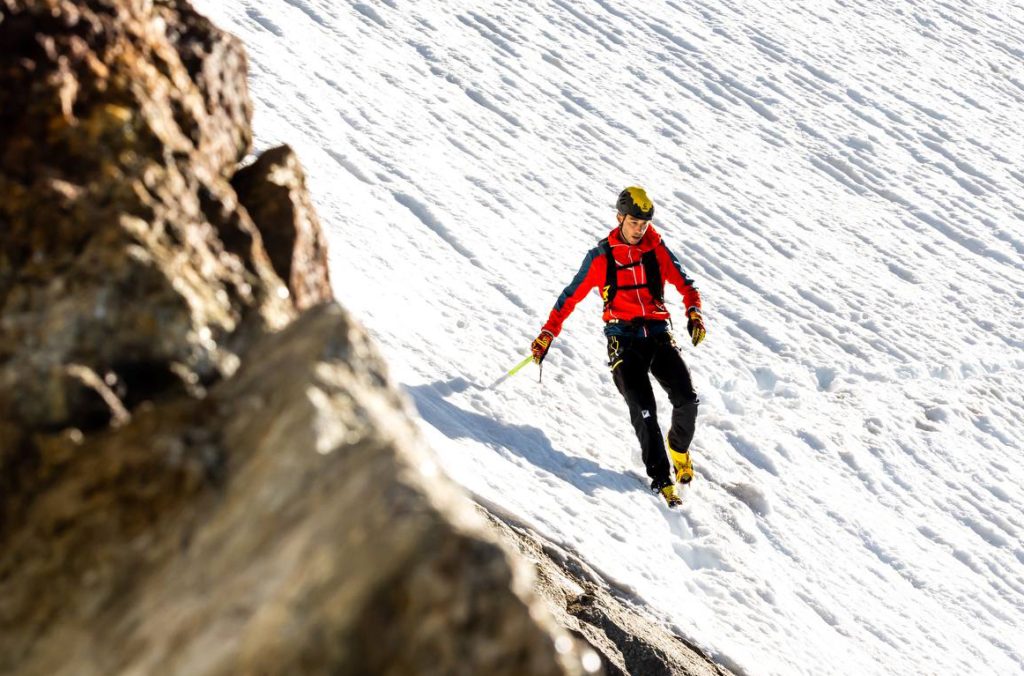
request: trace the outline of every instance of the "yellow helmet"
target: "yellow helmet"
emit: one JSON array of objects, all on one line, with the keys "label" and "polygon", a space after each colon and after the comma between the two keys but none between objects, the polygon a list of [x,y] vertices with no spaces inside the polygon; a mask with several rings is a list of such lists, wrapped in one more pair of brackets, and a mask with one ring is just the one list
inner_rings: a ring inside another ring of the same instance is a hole
[{"label": "yellow helmet", "polygon": [[654,205],[643,188],[638,186],[632,186],[624,189],[620,194],[617,201],[617,209],[619,214],[626,215],[630,215],[636,218],[644,220],[652,220],[654,211]]}]

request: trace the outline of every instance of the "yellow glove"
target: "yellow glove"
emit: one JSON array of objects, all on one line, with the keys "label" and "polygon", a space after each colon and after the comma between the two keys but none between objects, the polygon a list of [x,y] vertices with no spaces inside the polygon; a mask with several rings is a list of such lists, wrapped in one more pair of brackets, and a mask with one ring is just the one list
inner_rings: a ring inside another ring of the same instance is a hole
[{"label": "yellow glove", "polygon": [[687,326],[687,330],[691,338],[693,346],[696,346],[703,341],[706,335],[706,330],[700,310],[696,308],[690,308],[687,313],[688,319]]}]

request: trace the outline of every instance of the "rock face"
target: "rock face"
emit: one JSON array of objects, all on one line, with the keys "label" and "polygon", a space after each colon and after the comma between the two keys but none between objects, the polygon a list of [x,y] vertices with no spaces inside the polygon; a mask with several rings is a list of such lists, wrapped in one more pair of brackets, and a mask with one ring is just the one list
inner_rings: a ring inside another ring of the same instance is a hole
[{"label": "rock face", "polygon": [[655,621],[626,594],[612,587],[583,561],[527,528],[479,507],[500,537],[522,556],[534,564],[538,577],[535,587],[558,623],[593,647],[597,651],[607,676],[641,675],[646,676],[730,676],[731,672],[713,661],[696,646],[681,637],[672,635],[662,623]]},{"label": "rock face", "polygon": [[251,140],[243,49],[186,5],[175,0],[0,0],[0,323],[0,674],[581,674],[578,649],[546,617],[531,594],[528,569],[499,546],[465,498],[440,474],[366,334],[330,297],[325,250],[297,160],[287,149],[273,151],[237,175]]},{"label": "rock face", "polygon": [[5,538],[0,563],[4,590],[0,616],[0,670],[29,674],[165,673],[170,674],[300,673],[403,674],[557,674],[574,672],[559,662],[552,633],[532,618],[526,601],[529,580],[484,533],[467,501],[440,477],[364,332],[335,304],[312,309],[281,332],[267,336],[253,348],[261,358],[244,360],[238,373],[212,387],[206,397],[141,407],[128,425],[83,437],[66,434],[45,439],[47,488],[33,498],[22,525]]},{"label": "rock face", "polygon": [[240,170],[231,180],[240,200],[260,231],[270,255],[274,269],[287,284],[297,309],[302,310],[332,298],[328,275],[327,249],[322,230],[305,185],[305,176],[297,157],[288,147],[280,147],[264,152],[254,164]]},{"label": "rock face", "polygon": [[[295,315],[250,218],[239,207],[228,179],[250,146],[244,52],[236,40],[215,30],[184,3],[28,1],[3,0],[0,124],[4,130],[0,164],[0,416],[28,430],[57,430],[71,425],[87,429],[105,425],[118,413],[109,406],[114,395],[129,407],[173,383],[190,388],[229,375],[252,334],[282,326]],[[227,251],[223,241],[245,237],[250,244],[245,250]]]}]

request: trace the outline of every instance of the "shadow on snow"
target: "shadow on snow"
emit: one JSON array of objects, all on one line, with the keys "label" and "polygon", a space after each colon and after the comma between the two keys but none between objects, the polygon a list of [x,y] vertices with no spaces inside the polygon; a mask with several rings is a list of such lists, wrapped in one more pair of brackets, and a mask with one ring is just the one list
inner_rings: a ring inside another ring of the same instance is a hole
[{"label": "shadow on snow", "polygon": [[642,490],[639,476],[610,470],[587,458],[569,454],[555,448],[542,430],[533,426],[505,423],[488,416],[461,408],[444,399],[447,395],[469,389],[485,389],[461,378],[404,388],[412,398],[422,418],[449,438],[468,438],[499,451],[513,453],[591,496],[600,488],[626,493]]}]

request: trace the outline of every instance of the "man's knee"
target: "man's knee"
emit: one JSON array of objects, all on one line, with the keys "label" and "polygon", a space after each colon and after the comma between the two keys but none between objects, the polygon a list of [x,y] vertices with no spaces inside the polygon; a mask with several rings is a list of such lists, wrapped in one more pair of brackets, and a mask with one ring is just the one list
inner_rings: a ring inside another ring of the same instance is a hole
[{"label": "man's knee", "polygon": [[670,395],[670,400],[674,408],[696,411],[700,401],[696,393],[691,390],[675,391]]}]

